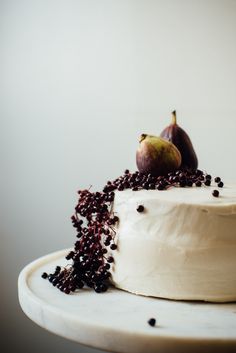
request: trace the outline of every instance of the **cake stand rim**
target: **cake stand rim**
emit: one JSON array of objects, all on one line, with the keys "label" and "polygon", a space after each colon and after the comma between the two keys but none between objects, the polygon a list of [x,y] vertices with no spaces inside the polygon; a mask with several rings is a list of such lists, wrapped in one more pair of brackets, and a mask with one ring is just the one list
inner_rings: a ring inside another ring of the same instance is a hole
[{"label": "cake stand rim", "polygon": [[[49,263],[65,255],[72,248],[65,248],[65,249],[56,251],[39,257],[28,264],[21,270],[18,279],[18,298],[22,310],[30,319],[41,327],[53,333],[68,339],[68,337],[61,332],[57,332],[45,326],[41,321],[30,315],[24,304],[25,299],[22,300],[23,291],[28,300],[31,304],[39,307],[43,306],[45,308],[56,317],[63,313],[67,319],[78,321],[78,317],[61,309],[52,306],[36,295],[30,288],[27,283],[29,276],[45,262]],[[162,344],[174,342],[177,344],[185,345],[189,347],[204,344],[228,346],[233,345],[235,348],[236,342],[236,335],[235,338],[212,337],[211,338],[198,336],[193,337],[187,336],[183,336],[167,335],[169,334],[155,336],[146,332],[144,333],[145,338],[156,338],[157,343]],[[118,334],[121,336],[127,336],[132,335],[133,337],[137,334],[137,338],[141,338],[140,332],[130,331],[114,328],[112,330],[114,334]],[[86,328],[84,329],[90,329],[92,328],[98,330],[96,323],[94,326],[89,322],[80,318],[80,324]],[[84,345],[106,350],[110,350],[107,347],[91,345],[90,343],[78,341],[70,337],[69,338],[70,340],[75,341]],[[102,333],[106,330],[111,329],[109,325],[100,325],[99,329]],[[124,291],[132,296],[134,294]],[[113,352],[120,352],[118,349]],[[123,291],[120,289],[115,289],[115,290]]]}]

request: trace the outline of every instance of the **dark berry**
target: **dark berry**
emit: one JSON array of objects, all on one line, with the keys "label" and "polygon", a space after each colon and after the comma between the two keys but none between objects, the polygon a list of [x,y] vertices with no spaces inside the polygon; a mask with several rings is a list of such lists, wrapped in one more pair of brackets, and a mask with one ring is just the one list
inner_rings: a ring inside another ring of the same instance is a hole
[{"label": "dark berry", "polygon": [[48,274],[45,272],[43,273],[42,273],[41,277],[44,279],[48,278]]},{"label": "dark berry", "polygon": [[105,235],[109,235],[110,234],[110,230],[107,228],[108,229],[104,229],[104,233]]},{"label": "dark berry", "polygon": [[144,211],[144,206],[143,205],[139,205],[136,210],[138,210],[136,211],[140,213]]},{"label": "dark berry", "polygon": [[214,197],[218,197],[219,195],[219,191],[217,190],[213,190],[212,194]]},{"label": "dark berry", "polygon": [[53,279],[51,283],[52,283],[53,286],[56,286],[57,285],[59,281],[57,277]]},{"label": "dark berry", "polygon": [[106,241],[111,241],[112,240],[112,236],[110,234],[106,237]]},{"label": "dark berry", "polygon": [[224,184],[221,180],[218,184],[218,187],[222,188],[224,185]]},{"label": "dark berry", "polygon": [[196,171],[196,175],[199,176],[203,175],[203,171],[202,171],[198,169]]},{"label": "dark berry", "polygon": [[175,177],[171,177],[173,178],[171,179],[174,183],[179,182],[179,177],[177,176],[173,176]]},{"label": "dark berry", "polygon": [[148,324],[153,327],[154,327],[156,323],[156,319],[155,318],[151,318],[148,320]]},{"label": "dark berry", "polygon": [[206,179],[205,183],[203,183],[207,186],[210,186],[211,184],[211,180],[210,179]]},{"label": "dark berry", "polygon": [[219,177],[217,177],[213,180],[217,183],[219,183],[221,180],[221,178]]},{"label": "dark berry", "polygon": [[54,276],[50,274],[49,276],[48,274],[48,278],[49,282],[51,282],[52,284],[54,277]]},{"label": "dark berry", "polygon": [[72,252],[71,250],[65,258],[68,260],[73,258],[74,254],[73,250]]},{"label": "dark berry", "polygon": [[157,187],[158,191],[159,189],[160,191],[165,189],[165,188],[162,184],[158,184]]},{"label": "dark berry", "polygon": [[61,271],[61,267],[60,266],[56,266],[55,271],[55,273],[59,273]]},{"label": "dark berry", "polygon": [[112,249],[110,250],[116,250],[117,249],[117,245],[115,244],[111,244],[110,248]]},{"label": "dark berry", "polygon": [[119,185],[117,189],[120,191],[123,191],[124,190],[124,186],[123,185]]},{"label": "dark berry", "polygon": [[80,281],[77,283],[77,287],[80,289],[82,289],[84,287],[84,283],[81,281]]},{"label": "dark berry", "polygon": [[179,180],[181,181],[185,181],[186,179],[186,177],[184,173],[180,173],[179,176]]},{"label": "dark berry", "polygon": [[193,183],[191,180],[187,180],[187,182],[186,182],[188,187],[192,187]]},{"label": "dark berry", "polygon": [[94,290],[98,293],[105,292],[108,288],[106,284],[102,283],[99,283],[94,286]]}]

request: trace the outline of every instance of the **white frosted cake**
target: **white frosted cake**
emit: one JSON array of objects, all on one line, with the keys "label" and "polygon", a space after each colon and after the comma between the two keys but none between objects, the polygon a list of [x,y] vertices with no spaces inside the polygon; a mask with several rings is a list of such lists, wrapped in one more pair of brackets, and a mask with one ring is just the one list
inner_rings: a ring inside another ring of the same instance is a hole
[{"label": "white frosted cake", "polygon": [[59,265],[52,274],[43,273],[42,276],[63,292],[68,294],[86,286],[93,289],[98,293],[105,292],[112,283],[119,288],[136,294],[178,300],[198,300],[216,302],[236,301],[236,184],[224,184],[220,177],[213,177],[198,168],[198,159],[189,136],[176,122],[176,112],[172,111],[172,123],[164,129],[160,136],[141,134],[136,155],[136,162],[138,170],[132,173],[127,168],[122,175],[112,181],[108,181],[101,192],[92,192],[88,189],[78,190],[79,198],[74,213],[71,217],[72,223],[77,233],[73,251],[67,253],[66,260],[72,260],[72,264],[62,269]]},{"label": "white frosted cake", "polygon": [[[112,271],[112,279],[115,286],[136,294],[180,300],[198,300],[224,302],[236,300],[236,185],[226,185],[220,191],[220,197],[212,197],[213,187],[199,187],[186,188],[172,187],[165,191],[151,190],[145,190],[133,191],[129,189],[122,191],[116,191],[113,209],[114,213],[119,217],[119,222],[116,227],[116,237],[118,248],[114,253],[115,264]],[[143,212],[138,212],[137,209],[140,205],[144,207]]]}]

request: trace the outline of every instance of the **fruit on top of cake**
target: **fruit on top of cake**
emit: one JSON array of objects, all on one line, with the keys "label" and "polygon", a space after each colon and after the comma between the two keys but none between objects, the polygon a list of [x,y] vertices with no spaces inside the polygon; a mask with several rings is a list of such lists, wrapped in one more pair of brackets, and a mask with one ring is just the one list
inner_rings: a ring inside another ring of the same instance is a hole
[{"label": "fruit on top of cake", "polygon": [[146,134],[142,134],[139,141],[139,147],[136,153],[136,163],[138,168],[141,173],[154,175],[155,176],[165,175],[170,172],[177,170],[181,164],[181,154],[177,147],[171,142],[164,139],[160,137],[155,136]]},{"label": "fruit on top of cake", "polygon": [[172,120],[171,124],[164,129],[161,133],[160,136],[166,140],[171,142],[177,147],[181,154],[182,158],[182,162],[180,168],[185,169],[187,169],[196,170],[198,166],[198,160],[196,154],[189,136],[188,135],[177,123],[176,115],[176,111],[172,111]]}]

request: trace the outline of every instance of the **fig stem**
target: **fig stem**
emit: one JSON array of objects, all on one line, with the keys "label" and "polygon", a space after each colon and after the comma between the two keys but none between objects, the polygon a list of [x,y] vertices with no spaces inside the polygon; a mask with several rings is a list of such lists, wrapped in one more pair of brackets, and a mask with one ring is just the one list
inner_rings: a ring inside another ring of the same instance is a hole
[{"label": "fig stem", "polygon": [[178,124],[177,123],[176,111],[175,109],[172,113],[172,122],[170,122],[174,125]]},{"label": "fig stem", "polygon": [[141,134],[139,141],[140,143],[146,138],[147,134]]}]

